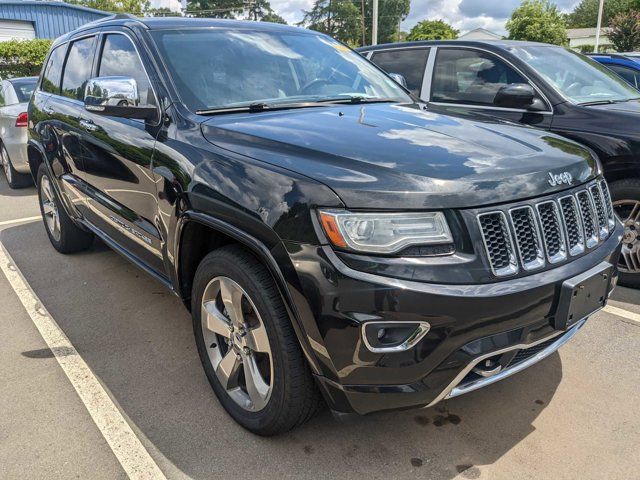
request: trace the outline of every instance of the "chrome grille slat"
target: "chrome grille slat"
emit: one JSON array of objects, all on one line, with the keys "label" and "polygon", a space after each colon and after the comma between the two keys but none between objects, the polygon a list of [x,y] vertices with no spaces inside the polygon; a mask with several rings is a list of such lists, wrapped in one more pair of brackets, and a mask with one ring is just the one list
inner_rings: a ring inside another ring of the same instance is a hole
[{"label": "chrome grille slat", "polygon": [[499,277],[514,275],[521,270],[530,271],[543,268],[548,264],[557,264],[593,248],[606,239],[615,227],[615,217],[612,203],[607,185],[604,180],[598,180],[563,196],[544,200],[537,203],[530,202],[508,208],[479,213],[477,219],[481,231],[485,249],[493,274]]},{"label": "chrome grille slat", "polygon": [[545,259],[540,235],[536,219],[532,208],[528,206],[514,208],[509,211],[515,236],[516,244],[521,264],[525,270],[533,270],[545,266]]},{"label": "chrome grille slat", "polygon": [[567,258],[567,246],[563,227],[558,206],[555,201],[547,201],[536,204],[538,212],[548,262],[554,264],[562,261]]}]

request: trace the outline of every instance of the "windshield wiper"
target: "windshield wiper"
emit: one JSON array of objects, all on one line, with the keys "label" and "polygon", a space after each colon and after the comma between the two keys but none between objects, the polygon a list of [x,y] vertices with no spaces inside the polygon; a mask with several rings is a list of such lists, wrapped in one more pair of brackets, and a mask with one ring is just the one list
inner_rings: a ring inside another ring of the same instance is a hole
[{"label": "windshield wiper", "polygon": [[634,98],[615,100],[607,99],[609,100],[598,100],[589,102],[585,102],[579,104],[588,106],[595,105],[609,104],[624,103],[626,102],[640,99],[640,97],[634,97]]},{"label": "windshield wiper", "polygon": [[201,115],[212,115],[230,113],[240,113],[245,112],[254,113],[266,111],[273,111],[290,109],[294,109],[326,106],[326,104],[318,102],[305,102],[283,103],[274,103],[256,102],[246,105],[234,106],[206,109],[196,110],[196,114]]},{"label": "windshield wiper", "polygon": [[397,103],[398,99],[379,97],[372,97],[358,96],[354,95],[352,96],[348,96],[318,100],[319,103],[351,104],[372,103]]}]

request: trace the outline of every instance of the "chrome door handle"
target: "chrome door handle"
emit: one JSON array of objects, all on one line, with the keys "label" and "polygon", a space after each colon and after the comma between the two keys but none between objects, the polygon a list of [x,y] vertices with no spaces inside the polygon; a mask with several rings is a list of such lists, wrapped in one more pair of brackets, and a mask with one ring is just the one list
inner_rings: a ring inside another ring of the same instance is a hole
[{"label": "chrome door handle", "polygon": [[99,127],[90,120],[81,119],[79,123],[82,128],[90,132],[96,131]]},{"label": "chrome door handle", "polygon": [[55,112],[53,108],[49,107],[44,107],[43,110],[44,113],[48,115],[53,115]]}]

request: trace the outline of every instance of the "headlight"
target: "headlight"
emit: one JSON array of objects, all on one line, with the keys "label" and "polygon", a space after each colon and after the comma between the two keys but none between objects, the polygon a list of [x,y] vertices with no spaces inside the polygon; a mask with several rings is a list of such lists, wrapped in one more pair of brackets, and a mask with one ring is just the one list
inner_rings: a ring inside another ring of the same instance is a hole
[{"label": "headlight", "polygon": [[328,238],[334,246],[365,252],[388,254],[392,254],[412,245],[422,245],[452,243],[453,239],[443,212],[390,213],[356,213],[338,210],[323,210],[319,212],[322,226]]}]

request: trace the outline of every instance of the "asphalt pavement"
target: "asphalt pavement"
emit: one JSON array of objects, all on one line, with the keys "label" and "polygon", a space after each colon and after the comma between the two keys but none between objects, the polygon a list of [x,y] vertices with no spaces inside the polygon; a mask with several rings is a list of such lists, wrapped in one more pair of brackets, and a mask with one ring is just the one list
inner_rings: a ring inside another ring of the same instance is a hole
[{"label": "asphalt pavement", "polygon": [[[326,410],[302,428],[276,438],[259,438],[238,427],[218,404],[201,368],[194,344],[190,318],[180,301],[162,286],[99,242],[88,252],[69,256],[58,255],[49,244],[42,223],[31,219],[39,214],[34,188],[11,191],[0,178],[0,242],[9,259],[9,275],[0,274],[0,478],[94,479],[135,477],[112,441],[120,426],[103,424],[78,382],[55,356],[40,331],[33,312],[45,312],[66,335],[70,346],[63,352],[86,363],[97,386],[101,388],[149,459],[166,478],[361,479],[638,479],[640,368],[640,292],[619,287],[609,303],[627,314],[597,313],[570,343],[538,365],[485,389],[441,403],[433,408],[373,415],[338,424]],[[12,270],[20,273],[30,290],[26,297],[10,278]]]}]

